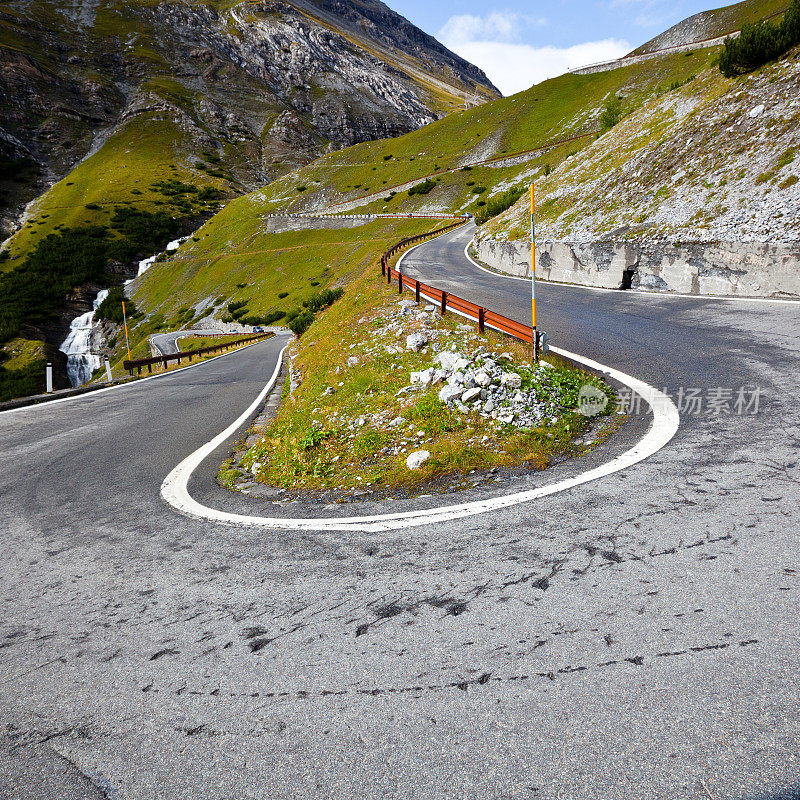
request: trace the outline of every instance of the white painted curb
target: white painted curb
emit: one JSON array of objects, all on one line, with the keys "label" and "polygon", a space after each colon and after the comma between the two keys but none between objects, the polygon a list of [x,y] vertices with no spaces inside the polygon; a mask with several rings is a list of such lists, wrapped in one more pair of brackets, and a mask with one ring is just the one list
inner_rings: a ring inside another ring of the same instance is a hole
[{"label": "white painted curb", "polygon": [[557,348],[551,348],[557,353],[607,375],[625,385],[647,402],[653,412],[653,421],[648,432],[635,446],[606,464],[573,477],[531,490],[516,492],[485,500],[430,509],[369,516],[309,518],[289,518],[252,516],[221,511],[201,504],[192,498],[188,491],[188,482],[195,469],[221,444],[249,419],[274,385],[279,374],[284,348],[270,380],[248,409],[220,434],[186,458],[169,473],[161,487],[161,496],[167,503],[180,512],[193,518],[231,525],[307,531],[328,531],[333,530],[374,532],[440,523],[510,507],[570,489],[625,469],[651,456],[667,444],[677,432],[680,420],[677,408],[668,396],[645,383],[624,373],[604,366],[594,361]]}]

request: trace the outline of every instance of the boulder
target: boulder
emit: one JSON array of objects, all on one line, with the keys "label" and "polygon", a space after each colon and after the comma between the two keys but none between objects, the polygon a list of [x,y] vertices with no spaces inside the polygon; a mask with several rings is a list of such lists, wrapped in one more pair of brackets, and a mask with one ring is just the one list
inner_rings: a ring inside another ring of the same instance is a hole
[{"label": "boulder", "polygon": [[488,387],[491,383],[492,379],[490,375],[484,370],[480,370],[474,375],[475,384],[480,387],[484,388]]},{"label": "boulder", "polygon": [[468,360],[459,353],[455,353],[450,351],[443,351],[436,356],[436,362],[441,364],[442,368],[448,371],[459,371],[465,369],[469,364]]},{"label": "boulder", "polygon": [[461,396],[461,402],[465,404],[470,403],[480,398],[481,390],[477,386],[472,388],[468,388]]},{"label": "boulder", "polygon": [[501,379],[501,383],[509,389],[519,389],[521,385],[521,378],[519,374],[511,372],[504,372]]},{"label": "boulder", "polygon": [[455,385],[447,385],[440,390],[438,396],[440,401],[449,404],[453,402],[460,397],[463,392],[462,387]]},{"label": "boulder", "polygon": [[420,450],[412,453],[406,458],[406,465],[409,470],[414,470],[419,469],[419,467],[429,459],[431,455],[429,451],[425,450]]},{"label": "boulder", "polygon": [[428,343],[427,337],[422,333],[413,333],[406,337],[406,349],[418,352]]},{"label": "boulder", "polygon": [[410,373],[410,382],[413,384],[419,384],[423,387],[426,387],[433,382],[434,371],[431,367],[429,369],[422,371]]}]

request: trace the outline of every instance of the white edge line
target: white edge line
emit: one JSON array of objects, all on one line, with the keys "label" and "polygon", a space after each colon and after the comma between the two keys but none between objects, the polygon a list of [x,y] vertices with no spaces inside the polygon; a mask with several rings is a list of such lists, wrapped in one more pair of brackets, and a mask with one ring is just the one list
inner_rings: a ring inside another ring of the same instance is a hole
[{"label": "white edge line", "polygon": [[668,396],[638,379],[589,359],[558,348],[551,348],[554,352],[604,374],[628,387],[647,402],[653,412],[653,421],[648,431],[636,445],[605,464],[575,476],[549,485],[478,501],[422,510],[370,516],[309,518],[287,518],[254,516],[221,511],[201,504],[189,495],[188,483],[193,473],[202,462],[246,422],[273,387],[280,370],[285,347],[280,354],[272,377],[247,410],[217,436],[188,456],[169,473],[161,485],[161,497],[176,510],[192,518],[230,525],[290,530],[375,532],[444,522],[506,508],[570,489],[625,469],[651,456],[665,446],[677,432],[680,422],[678,409]]},{"label": "white edge line", "polygon": [[[549,285],[599,292],[606,292],[635,297],[640,296],[649,296],[663,298],[680,298],[701,301],[712,301],[758,303],[787,304],[799,304],[800,300],[775,298],[741,297],[721,295],[706,295],[651,291],[634,289],[625,291],[607,287],[588,286],[537,278],[537,280]],[[530,284],[530,278],[511,275],[488,269],[475,260],[469,253],[469,248],[472,243],[472,239],[466,246],[464,252],[467,259],[476,267],[482,271],[495,277],[526,282]]]},{"label": "white edge line", "polygon": [[[193,364],[142,378],[137,379],[72,396],[43,401],[11,409],[1,410],[0,414],[10,414],[23,411],[42,410],[65,402],[87,400],[110,391],[132,388],[148,381],[177,374],[183,371],[207,364],[253,346],[269,340],[265,339],[236,349]],[[279,336],[283,334],[275,334]]]}]

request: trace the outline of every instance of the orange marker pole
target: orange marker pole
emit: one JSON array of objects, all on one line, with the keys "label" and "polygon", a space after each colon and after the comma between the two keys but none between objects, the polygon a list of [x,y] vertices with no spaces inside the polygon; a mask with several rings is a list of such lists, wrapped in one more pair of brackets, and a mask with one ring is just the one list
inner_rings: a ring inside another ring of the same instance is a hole
[{"label": "orange marker pole", "polygon": [[124,326],[128,359],[130,362],[131,356],[128,328],[125,305],[124,301],[122,301],[122,306]]},{"label": "orange marker pole", "polygon": [[532,359],[534,363],[538,363],[539,353],[539,348],[537,327],[535,289],[536,279],[536,252],[535,229],[535,195],[534,184],[532,183],[530,189],[530,220],[531,242],[531,296],[532,318]]}]

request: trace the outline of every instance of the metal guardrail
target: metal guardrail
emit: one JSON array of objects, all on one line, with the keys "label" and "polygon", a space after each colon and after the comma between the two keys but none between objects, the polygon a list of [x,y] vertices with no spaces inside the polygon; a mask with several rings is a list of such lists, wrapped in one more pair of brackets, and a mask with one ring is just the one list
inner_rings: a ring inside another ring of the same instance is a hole
[{"label": "metal guardrail", "polygon": [[461,316],[475,321],[481,334],[488,327],[506,334],[531,345],[533,338],[532,327],[509,318],[445,291],[404,275],[389,264],[389,259],[403,248],[419,241],[437,236],[464,224],[459,222],[428,233],[403,239],[383,254],[381,258],[381,270],[389,286],[396,279],[399,295],[407,288],[413,291],[417,303],[423,297],[439,306],[440,313],[444,315],[449,310]]},{"label": "metal guardrail", "polygon": [[[155,356],[147,358],[128,360],[123,360],[123,368],[133,375],[133,370],[137,369],[137,375],[141,375],[142,369],[146,366],[148,373],[152,373],[153,366],[157,365],[166,369],[171,361],[176,361],[179,365],[184,358],[190,362],[194,357],[222,351],[260,340],[271,338],[275,335],[272,331],[249,336],[215,345],[171,354]],[[219,336],[227,334],[215,334]]]}]

